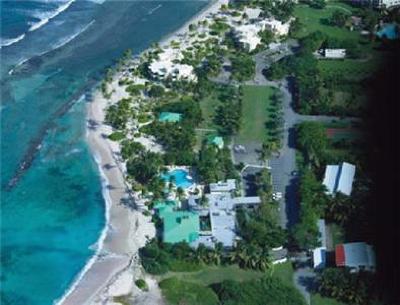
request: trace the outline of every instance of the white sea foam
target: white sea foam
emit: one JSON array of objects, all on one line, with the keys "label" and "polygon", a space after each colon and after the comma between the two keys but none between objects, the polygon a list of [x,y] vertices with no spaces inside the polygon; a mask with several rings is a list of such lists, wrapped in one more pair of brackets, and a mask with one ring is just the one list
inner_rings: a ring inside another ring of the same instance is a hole
[{"label": "white sea foam", "polygon": [[37,18],[41,20],[37,22],[32,24],[28,31],[31,32],[36,30],[40,28],[49,22],[49,21],[57,16],[64,11],[69,8],[69,6],[76,0],[69,0],[69,1],[65,3],[52,12],[40,13],[35,15],[36,19]]},{"label": "white sea foam", "polygon": [[[84,27],[82,28],[77,32],[66,38],[60,42],[55,45],[54,45],[52,49],[46,52],[46,53],[53,50],[57,49],[65,45],[71,41],[84,32],[95,23],[95,20],[92,20],[91,22]],[[41,55],[43,55],[42,53]]]},{"label": "white sea foam", "polygon": [[105,201],[105,213],[106,223],[102,231],[98,240],[94,245],[90,246],[90,248],[95,250],[95,254],[90,258],[81,272],[77,275],[69,289],[65,293],[61,298],[53,302],[54,305],[61,305],[66,299],[75,289],[77,287],[84,276],[90,269],[93,265],[102,255],[102,251],[104,243],[107,233],[110,227],[109,220],[110,216],[111,198],[107,186],[109,182],[101,167],[101,159],[98,154],[94,153],[94,158],[98,166],[101,178],[102,189],[102,193]]},{"label": "white sea foam", "polygon": [[14,38],[6,39],[1,38],[0,44],[0,48],[10,46],[25,38],[25,34],[21,34],[20,36]]},{"label": "white sea foam", "polygon": [[154,12],[163,6],[161,5],[163,4],[160,4],[154,8],[149,10],[148,15],[154,14],[152,13]]}]

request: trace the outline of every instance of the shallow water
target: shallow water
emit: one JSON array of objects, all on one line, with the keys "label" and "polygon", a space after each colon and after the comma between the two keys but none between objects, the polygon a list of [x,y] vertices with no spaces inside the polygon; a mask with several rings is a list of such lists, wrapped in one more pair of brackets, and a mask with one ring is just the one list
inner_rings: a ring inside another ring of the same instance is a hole
[{"label": "shallow water", "polygon": [[[84,92],[99,80],[105,68],[113,63],[128,47],[137,53],[178,27],[208,3],[203,1],[107,1],[101,4],[91,1],[75,1],[64,11],[36,30],[28,32],[32,24],[23,26],[24,22],[41,21],[21,18],[21,9],[29,10],[31,5],[40,5],[29,1],[24,8],[17,7],[16,20],[2,18],[2,27],[6,21],[8,27],[3,27],[2,40],[27,33],[24,39],[0,50],[2,58],[1,75],[1,183],[2,189],[1,242],[2,251],[1,304],[22,304],[41,305],[52,304],[55,299],[60,298],[93,253],[95,244],[104,225],[104,203],[98,170],[85,142],[85,100],[80,98]],[[22,64],[12,75],[7,74],[17,63],[39,54],[43,54]],[[75,36],[73,40],[54,51],[49,51]],[[8,187],[14,177],[15,185]],[[8,7],[8,12],[12,12],[12,7]],[[22,164],[25,170],[19,170]],[[86,27],[85,31],[78,35]]]}]

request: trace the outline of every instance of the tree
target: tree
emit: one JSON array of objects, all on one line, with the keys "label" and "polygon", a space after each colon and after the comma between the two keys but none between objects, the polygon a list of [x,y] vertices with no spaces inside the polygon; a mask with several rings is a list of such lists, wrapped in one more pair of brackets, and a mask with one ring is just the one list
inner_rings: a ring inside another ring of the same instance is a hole
[{"label": "tree", "polygon": [[309,162],[318,166],[321,158],[327,146],[328,142],[326,133],[325,128],[321,123],[317,122],[304,122],[297,126],[297,142],[299,147],[304,153],[306,157]]},{"label": "tree", "polygon": [[152,85],[149,91],[148,90],[148,95],[155,98],[163,96],[165,91],[164,87],[157,85]]},{"label": "tree", "polygon": [[325,8],[326,4],[326,0],[311,0],[310,2],[310,6],[317,9],[321,9]]},{"label": "tree", "polygon": [[341,10],[335,10],[330,18],[330,23],[333,25],[340,27],[344,27],[349,17],[349,15]]},{"label": "tree", "polygon": [[245,53],[240,53],[235,56],[231,57],[232,71],[232,78],[236,80],[241,81],[248,80],[253,78],[255,73],[255,63],[251,56]]},{"label": "tree", "polygon": [[135,180],[143,185],[145,185],[156,176],[157,176],[160,170],[163,163],[160,155],[149,151],[145,151],[135,158],[128,160],[127,165],[127,170],[128,174],[134,178]]},{"label": "tree", "polygon": [[319,286],[318,291],[324,296],[331,297],[348,304],[353,304],[357,305],[362,304],[370,304],[371,298],[370,299],[371,291],[372,275],[365,272],[355,273],[350,273],[348,269],[331,268],[327,268],[318,277]]}]

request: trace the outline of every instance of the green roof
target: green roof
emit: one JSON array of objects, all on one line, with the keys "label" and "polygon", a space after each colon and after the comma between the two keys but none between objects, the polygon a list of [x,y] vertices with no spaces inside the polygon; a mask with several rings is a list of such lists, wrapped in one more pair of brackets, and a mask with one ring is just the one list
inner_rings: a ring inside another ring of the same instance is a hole
[{"label": "green roof", "polygon": [[167,112],[161,112],[158,119],[161,122],[174,122],[172,123],[178,122],[181,120],[182,116],[183,115],[179,113]]},{"label": "green roof", "polygon": [[160,218],[163,218],[165,213],[171,212],[175,209],[177,205],[175,201],[169,200],[171,201],[160,201],[155,204],[153,208],[155,210],[157,210],[157,212]]},{"label": "green roof", "polygon": [[208,135],[207,142],[209,144],[213,144],[217,146],[219,148],[223,148],[224,144],[223,138],[219,136],[214,135],[210,135],[209,137]]},{"label": "green roof", "polygon": [[176,243],[184,241],[190,243],[198,239],[199,236],[200,226],[199,216],[198,213],[185,211],[174,211],[163,213],[163,241],[167,243]]}]

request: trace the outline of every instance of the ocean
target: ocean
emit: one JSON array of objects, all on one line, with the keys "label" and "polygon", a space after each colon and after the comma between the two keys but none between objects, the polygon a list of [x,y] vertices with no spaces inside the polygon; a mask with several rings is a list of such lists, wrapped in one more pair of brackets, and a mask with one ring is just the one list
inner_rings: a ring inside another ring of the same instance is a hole
[{"label": "ocean", "polygon": [[1,69],[1,272],[1,305],[50,305],[62,296],[96,250],[96,243],[105,224],[105,208],[99,172],[85,140],[86,127],[84,94],[100,81],[106,68],[114,64],[126,49],[131,48],[134,54],[141,52],[151,44],[177,29],[191,17],[207,5],[208,1],[175,1],[55,0],[15,1],[1,1]]}]

